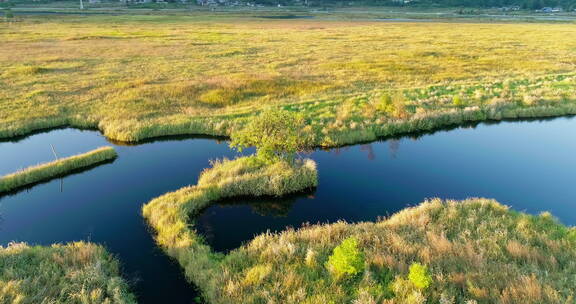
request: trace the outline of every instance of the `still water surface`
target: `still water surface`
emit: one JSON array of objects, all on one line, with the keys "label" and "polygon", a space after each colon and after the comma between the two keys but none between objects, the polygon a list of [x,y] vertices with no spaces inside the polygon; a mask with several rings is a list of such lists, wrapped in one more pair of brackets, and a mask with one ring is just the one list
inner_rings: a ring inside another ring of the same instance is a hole
[{"label": "still water surface", "polygon": [[[198,219],[197,227],[215,249],[224,252],[237,247],[258,233],[283,230],[288,226],[299,227],[304,223],[331,222],[344,219],[350,222],[374,220],[431,197],[462,199],[477,196],[494,198],[518,210],[535,214],[548,210],[569,226],[576,224],[576,190],[573,185],[576,175],[576,118],[560,118],[546,121],[510,122],[457,129],[416,137],[409,137],[324,151],[319,150],[309,155],[318,163],[319,187],[313,191],[285,198],[253,200],[241,199],[224,201],[207,208]],[[17,141],[0,143],[0,175],[52,159],[51,143],[61,158],[105,145],[114,145],[120,155],[116,161],[84,172],[36,186],[9,196],[0,197],[0,246],[15,240],[44,245],[58,242],[86,240],[103,244],[121,260],[125,277],[130,280],[140,303],[160,303],[168,299],[173,303],[192,303],[196,292],[185,280],[178,266],[170,261],[155,245],[141,215],[141,206],[153,198],[186,185],[195,183],[202,169],[208,167],[211,159],[236,156],[225,143],[211,139],[171,138],[135,146],[120,146],[110,143],[97,132],[71,129],[61,129],[28,137]]]}]

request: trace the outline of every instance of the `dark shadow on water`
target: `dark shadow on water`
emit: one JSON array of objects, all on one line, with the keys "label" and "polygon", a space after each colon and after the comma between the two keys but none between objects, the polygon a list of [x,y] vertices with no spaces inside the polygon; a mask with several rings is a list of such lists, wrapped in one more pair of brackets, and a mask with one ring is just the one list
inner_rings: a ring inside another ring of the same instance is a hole
[{"label": "dark shadow on water", "polygon": [[167,135],[148,138],[138,141],[131,142],[127,141],[120,141],[108,138],[97,128],[80,127],[64,125],[64,126],[51,127],[38,129],[25,134],[12,137],[0,138],[0,143],[17,143],[27,139],[32,136],[44,134],[59,130],[73,129],[83,131],[92,131],[97,132],[106,139],[106,141],[112,144],[120,146],[136,146],[158,142],[177,141],[181,141],[197,139],[212,139],[219,142],[229,140],[229,138],[225,136],[217,136],[197,134],[181,135]]},{"label": "dark shadow on water", "polygon": [[[0,138],[0,143],[17,143],[32,136],[51,132],[57,130],[74,129],[82,131],[95,131],[105,138],[109,143],[120,146],[136,146],[159,142],[176,141],[182,141],[196,139],[212,139],[221,142],[228,141],[230,137],[224,136],[196,134],[174,135],[162,135],[131,142],[127,141],[120,141],[108,138],[97,128],[81,127],[65,125],[63,126],[52,127],[34,130],[24,135],[5,138]],[[436,133],[450,131],[465,128],[475,128],[481,125],[494,125],[505,122],[544,122],[559,119],[567,119],[576,117],[576,115],[563,115],[561,116],[555,116],[540,118],[524,118],[512,119],[492,120],[476,121],[460,123],[424,131],[399,133],[392,136],[379,137],[375,140],[362,141],[351,144],[347,144],[336,147],[324,148],[316,147],[306,152],[312,152],[317,149],[328,150],[335,148],[359,145],[370,143],[382,142],[391,139],[401,139],[405,138],[418,139],[424,136],[433,135]]]},{"label": "dark shadow on water", "polygon": [[0,192],[0,199],[18,194],[25,191],[29,190],[39,185],[46,184],[54,180],[59,179],[63,179],[74,175],[78,175],[86,172],[98,167],[105,165],[114,163],[115,159],[111,159],[109,160],[105,160],[86,167],[81,168],[69,171],[69,172],[54,176],[48,179],[29,184],[22,186],[10,191],[4,192]]},{"label": "dark shadow on water", "polygon": [[[216,234],[219,237],[224,234],[214,233],[215,229],[220,229],[224,227],[214,227],[210,222],[210,217],[212,213],[216,212],[220,215],[224,213],[230,212],[234,214],[240,210],[253,216],[266,218],[273,222],[277,219],[288,217],[290,212],[297,201],[306,198],[313,200],[316,188],[280,197],[270,196],[265,196],[256,198],[248,196],[242,196],[221,200],[214,203],[203,209],[196,214],[194,221],[196,230],[206,243],[211,246],[214,251],[222,253],[226,253],[239,247],[246,242],[237,242],[229,240],[223,243],[215,239]],[[241,238],[250,240],[258,234],[268,231],[274,232],[284,230],[290,226],[277,226],[271,229],[262,227],[264,230],[253,229],[254,227],[245,230],[249,225],[238,225],[233,233],[244,234],[248,238]],[[194,214],[190,216],[194,219]]]},{"label": "dark shadow on water", "polygon": [[24,135],[20,135],[11,137],[0,138],[0,143],[17,143],[30,137],[37,135],[48,133],[59,130],[72,129],[83,131],[96,131],[102,134],[97,128],[91,128],[75,127],[77,126],[72,127],[67,125],[52,127],[37,129],[33,131],[29,132]]},{"label": "dark shadow on water", "polygon": [[199,139],[208,139],[217,141],[218,143],[227,141],[230,138],[223,136],[218,136],[206,135],[194,134],[192,135],[170,135],[154,137],[144,139],[139,141],[131,142],[119,141],[107,138],[106,137],[107,141],[113,144],[120,146],[138,146],[153,143],[166,142],[170,141],[175,142],[190,140]]},{"label": "dark shadow on water", "polygon": [[360,141],[352,144],[346,144],[336,147],[318,148],[327,151],[342,148],[374,143],[378,143],[385,142],[389,140],[399,140],[408,138],[410,139],[417,140],[423,137],[437,134],[438,133],[451,131],[461,129],[475,129],[479,126],[486,126],[497,125],[501,123],[514,122],[522,123],[523,122],[544,122],[563,119],[570,119],[576,117],[576,115],[565,115],[561,116],[555,116],[540,118],[525,118],[511,119],[493,120],[475,121],[460,123],[424,131],[398,133],[397,135],[379,137],[375,140]]}]

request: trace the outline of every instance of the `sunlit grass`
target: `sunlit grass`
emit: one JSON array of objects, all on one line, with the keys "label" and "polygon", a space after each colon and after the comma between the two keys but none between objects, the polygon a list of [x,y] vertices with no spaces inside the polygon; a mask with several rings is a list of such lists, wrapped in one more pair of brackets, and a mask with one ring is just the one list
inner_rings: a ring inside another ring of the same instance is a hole
[{"label": "sunlit grass", "polygon": [[[38,17],[10,25],[0,24],[0,37],[4,45],[0,50],[0,138],[26,134],[36,129],[66,125],[100,128],[108,137],[119,140],[134,141],[156,136],[179,134],[199,134],[228,135],[265,106],[279,106],[304,113],[315,136],[311,142],[325,146],[364,140],[402,130],[390,126],[419,117],[435,117],[441,114],[478,107],[482,112],[493,112],[494,103],[507,111],[474,117],[483,119],[574,114],[576,77],[574,73],[576,40],[566,38],[576,34],[572,24],[406,23],[311,20],[273,20],[203,12],[186,16],[142,16]],[[402,96],[403,116],[379,111],[371,105],[384,95]]]},{"label": "sunlit grass", "polygon": [[[481,198],[462,201],[445,201],[434,199],[404,210],[383,221],[352,224],[342,222],[326,225],[318,225],[259,235],[244,245],[226,254],[215,253],[194,230],[194,219],[198,212],[220,199],[238,196],[282,195],[317,185],[315,167],[312,163],[294,167],[283,162],[266,165],[253,157],[215,163],[201,174],[197,185],[183,188],[154,199],[143,207],[143,214],[153,229],[158,245],[179,262],[189,279],[199,287],[208,303],[473,303],[566,303],[574,299],[573,276],[576,271],[576,230],[559,224],[549,213],[533,216],[513,211],[495,201]],[[352,239],[354,249],[340,250],[336,259],[355,264],[351,276],[334,275],[330,258],[341,244]]]},{"label": "sunlit grass", "polygon": [[83,242],[76,242],[63,245],[58,244],[46,247],[40,246],[32,246],[22,243],[13,243],[5,247],[0,247],[0,303],[36,304],[40,303],[85,304],[97,303],[118,304],[127,304],[136,303],[134,296],[129,293],[127,284],[119,275],[119,264],[102,246]]},{"label": "sunlit grass", "polygon": [[[210,198],[199,199],[201,195],[191,195],[193,188],[186,188],[154,200],[143,209],[145,215],[156,231],[158,244],[171,256],[178,260],[189,278],[198,285],[208,303],[390,303],[568,303],[574,299],[573,279],[576,272],[576,230],[559,224],[549,213],[533,216],[512,211],[495,201],[486,199],[470,199],[463,201],[445,201],[434,199],[404,210],[383,221],[352,224],[341,222],[328,225],[316,225],[282,232],[261,234],[243,246],[225,255],[215,254],[188,225],[192,223],[198,200],[208,204]],[[330,256],[343,241],[352,238],[357,241],[362,263],[357,274],[344,278],[331,274]]]},{"label": "sunlit grass", "polygon": [[214,162],[213,167],[202,172],[197,185],[186,187],[174,192],[168,193],[154,199],[143,207],[143,214],[154,231],[155,238],[158,244],[170,256],[174,258],[182,265],[188,278],[203,288],[203,292],[210,299],[216,299],[216,294],[221,293],[220,289],[204,289],[213,279],[216,272],[220,271],[219,262],[221,255],[213,251],[193,229],[193,217],[209,205],[222,199],[240,196],[280,196],[312,188],[317,185],[317,175],[315,163],[311,160],[301,160],[292,164],[282,160],[269,164],[262,162],[254,156]]}]

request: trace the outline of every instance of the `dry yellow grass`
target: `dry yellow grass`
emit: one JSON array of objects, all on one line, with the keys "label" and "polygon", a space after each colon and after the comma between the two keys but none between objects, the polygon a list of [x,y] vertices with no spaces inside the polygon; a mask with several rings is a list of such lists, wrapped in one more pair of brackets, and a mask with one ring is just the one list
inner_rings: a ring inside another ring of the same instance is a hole
[{"label": "dry yellow grass", "polygon": [[[572,303],[575,298],[573,281],[576,270],[576,229],[563,226],[547,213],[535,216],[512,211],[495,201],[486,199],[470,199],[463,201],[445,201],[434,199],[404,210],[383,221],[352,224],[341,222],[328,225],[309,226],[296,230],[292,229],[276,234],[261,234],[243,246],[225,255],[214,254],[189,227],[196,210],[218,197],[216,188],[209,191],[190,188],[185,188],[156,199],[144,207],[145,215],[156,231],[158,244],[170,255],[178,260],[190,279],[199,286],[209,303],[384,303],[392,304],[438,303]],[[334,248],[349,237],[356,238],[365,260],[362,274],[340,280],[331,275],[326,263]],[[407,277],[410,265],[416,263],[426,265],[432,280],[429,287],[419,288]],[[225,188],[250,189],[241,178],[235,187],[230,188],[229,178],[224,178]],[[217,169],[207,173],[203,179],[218,179]]]},{"label": "dry yellow grass", "polygon": [[[370,135],[349,133],[368,132],[377,136],[388,135],[385,129],[401,120],[475,107],[487,113],[497,104],[507,103],[514,110],[504,116],[526,116],[523,111],[545,105],[559,110],[534,110],[533,115],[560,115],[573,113],[575,79],[574,75],[576,40],[565,38],[576,35],[576,29],[570,24],[405,23],[311,20],[267,20],[244,16],[210,15],[206,12],[187,16],[140,16],[40,17],[25,19],[22,23],[0,24],[0,36],[3,46],[0,51],[0,137],[25,134],[35,129],[63,125],[98,127],[109,137],[120,140],[139,140],[153,136],[190,133],[228,135],[248,117],[267,105],[281,105],[291,110],[305,113],[315,134],[314,144],[331,145],[370,139]],[[383,114],[373,104],[388,94],[404,96],[398,103],[406,108]],[[503,115],[498,107],[496,115],[485,115],[476,119],[497,119]]]},{"label": "dry yellow grass", "polygon": [[90,304],[94,303],[109,304],[129,304],[136,303],[135,298],[128,290],[128,285],[121,277],[118,262],[101,246],[90,243],[76,242],[63,245],[57,244],[49,246],[32,246],[22,243],[12,243],[5,247],[0,247],[0,303],[27,304],[49,303],[76,304]]}]

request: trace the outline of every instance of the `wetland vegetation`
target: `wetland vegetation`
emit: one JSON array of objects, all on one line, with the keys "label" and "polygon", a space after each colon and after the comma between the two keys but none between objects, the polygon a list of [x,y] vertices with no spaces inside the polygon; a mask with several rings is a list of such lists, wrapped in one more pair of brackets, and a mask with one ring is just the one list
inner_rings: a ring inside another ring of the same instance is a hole
[{"label": "wetland vegetation", "polygon": [[[474,198],[461,201],[432,199],[375,222],[321,224],[260,234],[227,253],[215,252],[195,229],[195,218],[202,210],[224,199],[281,196],[314,188],[319,184],[315,161],[297,156],[306,149],[347,145],[410,132],[427,131],[469,122],[576,115],[576,40],[570,39],[576,32],[573,23],[450,22],[388,22],[340,15],[318,18],[263,18],[245,11],[224,13],[200,11],[170,14],[149,14],[28,16],[0,24],[0,138],[7,139],[54,127],[98,128],[107,138],[123,142],[136,142],[160,136],[193,134],[227,136],[238,150],[256,147],[255,155],[216,160],[201,173],[197,183],[156,197],[141,208],[158,246],[181,266],[186,277],[197,286],[207,303],[384,303],[388,304],[459,303],[574,303],[574,275],[576,268],[576,230],[560,223],[550,214],[530,215],[512,210],[492,199]],[[0,249],[0,301],[20,303],[135,303],[120,273],[118,262],[100,245],[80,242],[40,247],[16,242]],[[0,178],[0,193],[116,158],[115,149],[107,147],[31,168]]]},{"label": "wetland vegetation", "polygon": [[204,208],[220,199],[229,198],[237,196],[279,196],[312,188],[317,185],[317,175],[315,163],[311,160],[304,160],[290,163],[285,160],[279,160],[272,163],[266,163],[252,156],[215,162],[212,167],[201,174],[197,185],[183,188],[177,191],[165,194],[151,201],[143,207],[143,214],[154,230],[155,239],[168,255],[176,259],[184,269],[186,276],[201,288],[203,294],[208,301],[217,300],[221,287],[213,283],[215,273],[220,271],[221,256],[213,251],[191,227],[190,220]]},{"label": "wetland vegetation", "polygon": [[113,147],[108,146],[106,147],[101,147],[85,153],[68,157],[26,168],[14,173],[8,174],[4,176],[0,177],[0,193],[12,191],[22,187],[49,180],[53,178],[69,174],[78,170],[94,166],[106,162],[114,160],[117,156],[117,154]]},{"label": "wetland vegetation", "polygon": [[[430,301],[442,303],[568,303],[574,300],[573,275],[576,271],[576,230],[560,224],[548,213],[533,216],[513,211],[495,201],[486,199],[471,199],[464,201],[443,201],[438,199],[427,201],[416,207],[406,209],[383,221],[352,224],[343,222],[327,225],[317,225],[275,234],[269,233],[262,234],[226,255],[216,254],[205,246],[186,222],[186,212],[196,207],[197,196],[182,199],[182,194],[191,193],[189,187],[155,200],[145,207],[144,213],[158,233],[157,240],[167,253],[178,260],[191,280],[201,288],[204,297],[210,303],[424,303]],[[173,213],[182,208],[180,216]],[[179,207],[168,208],[168,203]]]},{"label": "wetland vegetation", "polygon": [[120,276],[119,263],[102,246],[84,242],[76,242],[63,245],[57,244],[50,246],[30,246],[24,243],[12,243],[5,247],[0,247],[0,303],[36,304],[41,303],[84,304],[100,303],[105,304],[131,304],[136,303],[135,297],[129,292],[128,284]]},{"label": "wetland vegetation", "polygon": [[287,20],[262,19],[245,12],[224,14],[204,12],[194,12],[184,15],[56,16],[33,16],[11,25],[0,24],[0,35],[4,46],[0,51],[0,137],[23,135],[38,129],[62,126],[99,128],[108,138],[125,141],[137,141],[157,136],[183,134],[231,135],[265,107],[271,106],[302,113],[309,145],[337,146],[410,131],[425,130],[471,121],[496,120],[506,118],[556,116],[576,113],[574,91],[576,76],[573,71],[575,40],[565,38],[576,35],[573,24],[551,23],[459,23],[456,27],[452,22],[400,23],[349,19],[345,17]]}]

